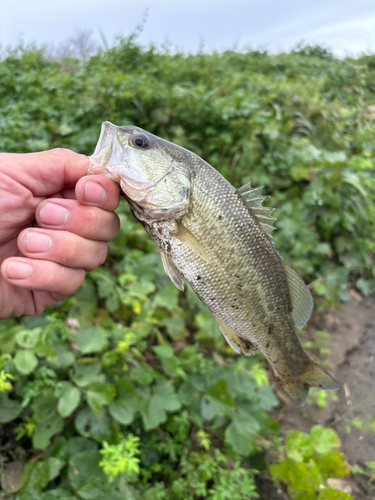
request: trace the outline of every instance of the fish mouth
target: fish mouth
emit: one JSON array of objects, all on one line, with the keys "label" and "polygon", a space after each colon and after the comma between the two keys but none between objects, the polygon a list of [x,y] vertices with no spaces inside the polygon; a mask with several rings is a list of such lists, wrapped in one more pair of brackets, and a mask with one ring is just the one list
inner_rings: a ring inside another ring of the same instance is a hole
[{"label": "fish mouth", "polygon": [[119,141],[119,134],[123,134],[121,128],[107,121],[102,124],[99,138],[93,154],[90,158],[89,168],[87,174],[91,175],[95,174],[102,175],[120,184],[121,187],[126,194],[127,188],[132,191],[145,192],[162,180],[168,173],[167,172],[158,177],[148,181],[140,181],[126,174],[127,167],[130,167],[127,162],[126,156],[127,151],[130,146],[125,145]]}]

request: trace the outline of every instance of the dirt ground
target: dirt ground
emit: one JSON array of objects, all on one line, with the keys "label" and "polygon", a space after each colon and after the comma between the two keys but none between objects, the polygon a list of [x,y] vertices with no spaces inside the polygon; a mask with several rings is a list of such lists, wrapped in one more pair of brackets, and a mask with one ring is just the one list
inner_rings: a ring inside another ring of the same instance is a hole
[{"label": "dirt ground", "polygon": [[[316,424],[329,425],[338,432],[342,443],[342,449],[351,465],[357,464],[362,465],[366,462],[375,461],[375,429],[370,427],[370,423],[375,420],[375,300],[374,296],[363,299],[353,292],[352,300],[323,318],[323,326],[330,334],[329,345],[330,351],[327,362],[327,369],[341,385],[337,401],[329,400],[327,408],[321,409],[314,403],[313,398],[309,397],[305,407],[299,408],[282,396],[284,403],[279,412],[278,419],[283,430],[296,429],[307,432]],[[375,483],[360,475],[356,475],[348,481],[346,486],[356,500],[375,498]]]}]

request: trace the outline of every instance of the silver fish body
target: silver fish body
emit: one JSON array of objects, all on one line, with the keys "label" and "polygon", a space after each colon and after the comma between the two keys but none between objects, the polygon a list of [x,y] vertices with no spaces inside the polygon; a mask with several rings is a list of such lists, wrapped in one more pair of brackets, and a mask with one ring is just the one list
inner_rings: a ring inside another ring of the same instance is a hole
[{"label": "silver fish body", "polygon": [[[271,209],[261,207],[260,189],[251,189],[249,185],[237,190],[212,167],[195,154],[133,126],[118,127],[106,122],[90,165],[89,173],[101,173],[120,183],[133,213],[160,248],[164,268],[176,287],[183,289],[185,279],[211,312],[228,342],[236,352],[250,356],[259,350],[269,362],[280,385],[293,401],[301,405],[305,402],[310,385],[336,391],[338,384],[303,351],[294,328],[304,326],[310,315],[313,305],[311,295],[304,283],[279,255],[272,243],[268,233],[272,222]],[[143,157],[140,163],[136,157]],[[143,169],[146,163],[148,172]]]}]

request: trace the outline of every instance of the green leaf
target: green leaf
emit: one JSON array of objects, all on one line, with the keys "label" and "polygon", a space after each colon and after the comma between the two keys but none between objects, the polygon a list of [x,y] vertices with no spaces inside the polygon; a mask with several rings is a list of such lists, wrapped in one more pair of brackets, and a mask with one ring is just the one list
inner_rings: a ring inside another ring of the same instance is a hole
[{"label": "green leaf", "polygon": [[211,386],[207,392],[207,394],[224,405],[231,408],[233,407],[233,399],[226,389],[226,384],[227,386],[226,380],[222,379],[219,379],[215,384]]},{"label": "green leaf", "polygon": [[175,392],[172,384],[166,381],[159,381],[153,388],[153,394],[149,400],[148,399],[141,413],[143,418],[145,429],[148,430],[158,427],[161,423],[166,421],[167,417],[166,411],[177,411],[181,406],[181,402],[178,396]]},{"label": "green leaf", "polygon": [[22,472],[20,483],[23,484],[22,493],[16,496],[18,500],[38,500],[42,491],[47,485],[50,482],[57,477],[64,466],[65,462],[54,457],[50,457],[45,461],[34,463],[30,463],[25,466]]},{"label": "green leaf", "polygon": [[212,420],[216,416],[225,414],[227,410],[227,406],[220,402],[220,401],[209,396],[202,396],[200,402],[200,409],[202,417],[206,420]]},{"label": "green leaf", "polygon": [[326,453],[340,446],[340,442],[338,437],[336,433],[333,429],[326,429],[320,425],[316,425],[311,428],[310,434],[314,444],[315,451],[322,454]]},{"label": "green leaf", "polygon": [[74,370],[71,376],[72,381],[79,386],[84,388],[91,384],[97,377],[101,371],[102,367],[101,363],[97,362],[92,362],[88,363],[79,363],[74,366]]},{"label": "green leaf", "polygon": [[127,425],[131,423],[134,420],[135,414],[143,405],[143,398],[141,394],[135,390],[133,385],[125,379],[116,384],[116,389],[118,393],[118,397],[110,404],[109,409],[111,416],[117,420],[120,424]]},{"label": "green leaf", "polygon": [[99,465],[101,457],[99,452],[90,450],[79,453],[69,460],[68,477],[76,495],[81,499],[86,500],[124,500],[125,496],[116,490],[116,482],[109,483],[107,478]]},{"label": "green leaf", "polygon": [[77,498],[68,491],[64,489],[59,488],[57,489],[50,490],[41,494],[40,499],[41,500],[77,500]]},{"label": "green leaf", "polygon": [[10,422],[18,417],[22,410],[22,406],[18,401],[10,399],[4,394],[0,394],[0,423],[6,423]]},{"label": "green leaf", "polygon": [[54,369],[61,369],[66,368],[73,365],[76,360],[75,355],[66,348],[60,345],[55,346],[56,355],[50,357],[49,356],[47,360],[50,366]]},{"label": "green leaf", "polygon": [[70,383],[66,381],[62,381],[58,383],[58,388],[56,394],[59,398],[57,409],[59,414],[64,418],[70,416],[79,405],[81,397],[81,391]]},{"label": "green leaf", "polygon": [[155,296],[153,303],[154,308],[158,307],[162,307],[170,311],[174,310],[178,306],[179,294],[180,293],[176,287],[171,285],[158,292]]},{"label": "green leaf", "polygon": [[70,457],[75,455],[83,451],[91,450],[95,450],[99,449],[97,443],[91,440],[81,436],[76,436],[69,439],[67,445],[68,449],[68,453]]},{"label": "green leaf", "polygon": [[317,500],[353,500],[352,496],[342,491],[340,491],[336,489],[331,488],[327,488],[320,492],[320,493]]},{"label": "green leaf", "polygon": [[150,430],[158,427],[161,423],[165,422],[167,418],[167,414],[164,408],[154,405],[151,399],[150,401],[147,401],[141,413],[143,419],[145,430]]},{"label": "green leaf", "polygon": [[15,366],[19,373],[26,375],[32,373],[38,364],[38,358],[34,355],[32,351],[26,350],[21,350],[17,352],[17,353],[14,359]]},{"label": "green leaf", "polygon": [[110,494],[112,489],[105,475],[99,465],[101,457],[99,451],[87,450],[89,451],[84,451],[72,457],[69,461],[68,477],[71,485],[75,492],[80,498],[90,500],[100,498],[102,493],[106,493]]},{"label": "green leaf", "polygon": [[37,424],[36,428],[32,438],[33,447],[37,449],[43,449],[47,447],[50,443],[51,439],[56,433],[61,432],[64,426],[64,422],[63,418],[56,414],[54,416],[42,422]]},{"label": "green leaf", "polygon": [[155,346],[154,345],[153,350],[158,356],[158,357],[165,358],[170,358],[174,356],[174,351],[172,347],[168,345],[163,345],[159,346]]},{"label": "green leaf", "polygon": [[249,415],[247,419],[236,415],[225,431],[225,440],[232,448],[236,452],[243,455],[247,455],[253,451],[255,447],[255,433],[259,430],[260,426],[258,421]]},{"label": "green leaf", "polygon": [[155,290],[155,284],[151,282],[141,281],[136,281],[131,284],[128,288],[128,294],[133,297],[143,300],[150,294]]},{"label": "green leaf", "polygon": [[131,379],[137,382],[142,385],[150,385],[152,381],[157,377],[157,373],[148,363],[144,363],[136,366],[130,372]]},{"label": "green leaf", "polygon": [[170,382],[166,381],[159,381],[154,385],[153,390],[153,394],[152,398],[154,403],[168,411],[175,411],[181,408],[181,402],[178,395],[176,394],[173,386]]},{"label": "green leaf", "polygon": [[315,449],[314,444],[312,440],[310,435],[299,431],[289,431],[287,439],[287,454],[288,458],[292,459],[298,462],[303,462],[304,458],[309,456],[313,454]]},{"label": "green leaf", "polygon": [[109,405],[113,400],[116,393],[114,385],[105,383],[97,382],[92,383],[87,391],[87,399],[90,406],[95,412],[100,412],[103,406]]},{"label": "green leaf", "polygon": [[108,335],[107,331],[102,328],[98,327],[94,327],[87,330],[82,330],[77,333],[76,341],[81,351],[85,354],[99,352],[103,351],[108,345],[108,341],[107,339]]},{"label": "green leaf", "polygon": [[322,479],[318,468],[314,462],[305,463],[303,462],[297,463],[291,460],[285,460],[278,464],[271,465],[269,470],[271,474],[284,482],[290,487],[300,491],[313,493],[320,490],[320,486],[322,483]]},{"label": "green leaf", "polygon": [[56,415],[58,399],[52,395],[43,395],[45,396],[40,396],[34,399],[32,405],[33,413],[33,417],[35,421],[42,424],[45,420],[53,418]]},{"label": "green leaf", "polygon": [[110,441],[111,437],[111,423],[106,412],[104,407],[100,413],[95,412],[89,408],[85,408],[78,414],[75,420],[75,425],[77,430],[82,436],[87,437],[91,437],[99,442],[105,441]]},{"label": "green leaf", "polygon": [[19,332],[16,336],[17,344],[21,347],[25,349],[31,349],[35,347],[39,340],[42,332],[42,328],[38,327],[31,330],[26,330],[26,329]]},{"label": "green leaf", "polygon": [[176,336],[180,334],[185,328],[185,323],[184,319],[180,316],[175,316],[171,317],[168,317],[161,320],[160,323],[166,327],[168,331],[168,333],[172,336]]},{"label": "green leaf", "polygon": [[332,450],[320,456],[315,455],[313,459],[316,463],[321,473],[325,478],[334,477],[344,477],[350,473],[350,469],[347,464],[344,455],[338,450]]}]

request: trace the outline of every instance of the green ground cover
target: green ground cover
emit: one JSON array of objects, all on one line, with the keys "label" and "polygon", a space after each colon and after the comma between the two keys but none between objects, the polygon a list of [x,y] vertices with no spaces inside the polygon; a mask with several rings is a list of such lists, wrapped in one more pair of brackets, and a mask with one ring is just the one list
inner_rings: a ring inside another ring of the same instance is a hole
[{"label": "green ground cover", "polygon": [[[269,415],[279,402],[271,390],[261,356],[250,358],[238,357],[226,344],[210,314],[189,288],[181,294],[165,275],[156,246],[132,218],[125,202],[117,209],[121,219],[121,234],[110,245],[106,264],[89,274],[83,286],[74,296],[37,317],[0,322],[0,421],[8,444],[2,451],[3,498],[19,500],[128,499],[160,500],[187,499],[235,500],[257,498],[255,479],[259,471],[269,468],[269,474],[287,484],[291,498],[346,499],[345,494],[327,487],[327,477],[345,476],[349,472],[334,434],[318,427],[308,435],[292,431],[284,448],[277,422]],[[354,287],[364,294],[375,293],[374,237],[375,195],[374,165],[375,101],[375,56],[339,59],[320,47],[307,47],[276,56],[254,51],[188,55],[174,54],[156,47],[141,48],[133,37],[119,40],[116,46],[85,59],[48,57],[43,50],[18,48],[0,61],[0,151],[23,153],[61,146],[91,155],[104,119],[119,125],[134,124],[193,151],[217,168],[235,187],[251,181],[253,186],[264,185],[277,219],[273,235],[276,248],[311,285],[319,309],[348,299],[347,288]],[[266,450],[276,447],[285,450],[271,466],[264,458]],[[16,462],[25,464],[17,481],[11,481]],[[303,490],[301,477],[310,479]]]}]

